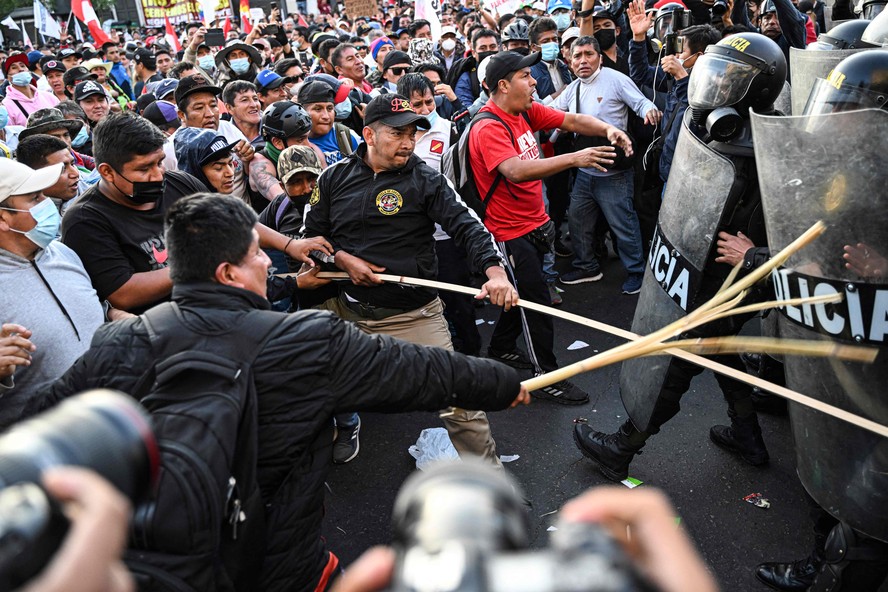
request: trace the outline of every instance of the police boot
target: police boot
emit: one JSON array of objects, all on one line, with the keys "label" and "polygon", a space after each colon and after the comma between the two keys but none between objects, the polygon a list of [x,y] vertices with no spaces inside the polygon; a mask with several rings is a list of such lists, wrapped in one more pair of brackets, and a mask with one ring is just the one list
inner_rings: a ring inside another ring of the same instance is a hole
[{"label": "police boot", "polygon": [[624,480],[628,477],[628,467],[635,455],[639,453],[648,435],[638,431],[630,421],[626,421],[616,433],[610,434],[595,431],[585,423],[576,423],[574,431],[574,440],[582,454],[597,464],[601,473],[610,480],[617,482]]},{"label": "police boot", "polygon": [[756,578],[763,583],[774,589],[790,592],[805,592],[814,581],[820,567],[820,562],[810,556],[804,559],[789,563],[763,563],[758,565],[755,572]]},{"label": "police boot", "polygon": [[745,417],[738,417],[734,412],[729,410],[729,415],[731,419],[731,426],[717,425],[712,427],[710,431],[710,438],[715,444],[728,451],[737,454],[747,462],[755,466],[761,465],[769,462],[769,455],[762,437],[761,430],[755,413]]},{"label": "police boot", "polygon": [[886,544],[857,533],[848,524],[839,522],[828,535],[823,553],[824,561],[810,588],[810,592],[854,592],[873,591],[879,589],[888,572],[888,550]]}]

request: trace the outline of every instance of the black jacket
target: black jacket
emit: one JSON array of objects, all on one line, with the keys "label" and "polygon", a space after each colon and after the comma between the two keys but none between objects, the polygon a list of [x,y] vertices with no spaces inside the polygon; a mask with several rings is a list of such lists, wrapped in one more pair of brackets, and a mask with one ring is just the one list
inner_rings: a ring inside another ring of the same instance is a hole
[{"label": "black jacket", "polygon": [[[399,412],[414,410],[434,411],[450,406],[486,410],[505,409],[517,395],[520,385],[516,371],[494,361],[466,356],[438,348],[419,346],[381,335],[369,336],[327,312],[311,311],[281,315],[281,321],[252,367],[258,396],[259,445],[258,476],[266,511],[267,537],[261,589],[293,592],[312,591],[319,580],[328,556],[321,533],[325,479],[332,461],[332,414],[355,411]],[[95,334],[91,347],[64,376],[42,393],[29,411],[34,412],[89,388],[111,388],[130,393],[153,362],[148,334],[140,317],[103,325]],[[239,319],[251,309],[269,308],[268,301],[244,290],[209,283],[174,286],[173,299],[179,304],[190,330],[229,339]]]},{"label": "black jacket", "polygon": [[[376,174],[364,161],[367,148],[363,143],[355,153],[326,169],[319,178],[317,188],[310,200],[311,208],[306,217],[306,236],[325,236],[336,250],[341,250],[386,268],[385,273],[428,279],[437,279],[437,260],[433,237],[435,221],[465,250],[477,270],[482,271],[501,262],[494,240],[475,214],[468,208],[445,178],[413,154],[403,168]],[[356,300],[375,306],[413,310],[431,302],[436,291],[391,284],[368,288],[348,284],[343,289]]]}]

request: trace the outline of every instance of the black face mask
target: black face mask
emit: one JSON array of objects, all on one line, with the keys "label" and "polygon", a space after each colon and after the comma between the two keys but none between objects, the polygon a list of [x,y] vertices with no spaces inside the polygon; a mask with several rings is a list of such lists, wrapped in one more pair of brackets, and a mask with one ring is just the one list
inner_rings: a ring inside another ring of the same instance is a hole
[{"label": "black face mask", "polygon": [[131,181],[124,176],[118,171],[114,171],[133,185],[133,194],[127,194],[114,185],[122,193],[133,203],[142,204],[157,202],[162,200],[165,187],[165,178],[160,181],[149,181],[145,182],[137,181]]},{"label": "black face mask", "polygon": [[598,42],[602,51],[607,51],[616,43],[616,31],[613,29],[600,29],[599,31],[594,33],[594,37]]},{"label": "black face mask", "polygon": [[520,55],[525,56],[529,55],[529,51],[530,51],[528,47],[521,47],[510,50],[512,51],[519,54]]},{"label": "black face mask", "polygon": [[482,52],[478,54],[477,59],[477,65],[480,65],[482,61],[486,58],[490,56],[496,55],[497,52],[493,51],[488,51],[490,52]]}]

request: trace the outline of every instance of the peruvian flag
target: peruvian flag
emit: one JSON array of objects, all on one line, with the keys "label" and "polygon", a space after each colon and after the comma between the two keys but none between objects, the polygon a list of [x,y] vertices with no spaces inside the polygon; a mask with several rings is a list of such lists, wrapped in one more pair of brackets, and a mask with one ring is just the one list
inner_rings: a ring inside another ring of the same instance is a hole
[{"label": "peruvian flag", "polygon": [[249,0],[240,0],[240,4],[239,8],[241,23],[241,29],[243,33],[248,34],[250,33],[253,27],[250,21],[250,9]]},{"label": "peruvian flag", "polygon": [[182,47],[178,37],[175,32],[169,20],[168,16],[165,15],[165,39],[171,48],[178,52],[182,50]]},{"label": "peruvian flag", "polygon": [[87,26],[97,46],[99,46],[111,40],[103,30],[92,5],[90,0],[72,0],[72,10],[76,17]]},{"label": "peruvian flag", "polygon": [[224,37],[227,39],[228,35],[231,30],[231,22],[230,17],[226,17],[225,21],[222,28]]},{"label": "peruvian flag", "polygon": [[306,27],[307,28],[309,26],[302,14],[298,14],[298,20],[297,22],[298,26]]}]

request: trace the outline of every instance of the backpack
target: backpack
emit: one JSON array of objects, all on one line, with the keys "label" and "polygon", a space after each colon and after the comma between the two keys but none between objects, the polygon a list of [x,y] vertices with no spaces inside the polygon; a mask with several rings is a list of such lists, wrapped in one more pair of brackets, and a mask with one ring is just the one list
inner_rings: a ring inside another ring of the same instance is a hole
[{"label": "backpack", "polygon": [[341,123],[335,122],[334,125],[336,141],[341,154],[343,158],[347,157],[353,153],[352,142],[351,129]]},{"label": "backpack", "polygon": [[[252,311],[243,316],[240,329],[222,338],[200,335],[189,330],[176,303],[168,302],[148,310],[140,317],[147,330],[156,363],[140,380],[139,386],[151,385],[146,395],[137,397],[151,416],[161,461],[157,484],[149,499],[135,508],[130,528],[130,540],[124,559],[141,591],[187,592],[256,590],[264,552],[265,529],[264,514],[256,473],[258,448],[257,399],[251,368],[273,329],[280,324],[281,315],[267,311]],[[146,389],[137,387],[135,391],[139,396]]]},{"label": "backpack", "polygon": [[460,137],[458,142],[452,144],[442,157],[441,166],[441,172],[451,183],[464,202],[477,214],[482,221],[485,219],[487,205],[500,182],[504,180],[504,176],[498,171],[486,195],[482,197],[479,192],[470,163],[469,146],[471,129],[477,122],[487,119],[499,121],[507,130],[514,146],[515,140],[512,130],[501,118],[489,111],[482,111],[475,115],[469,124],[466,130]]}]

